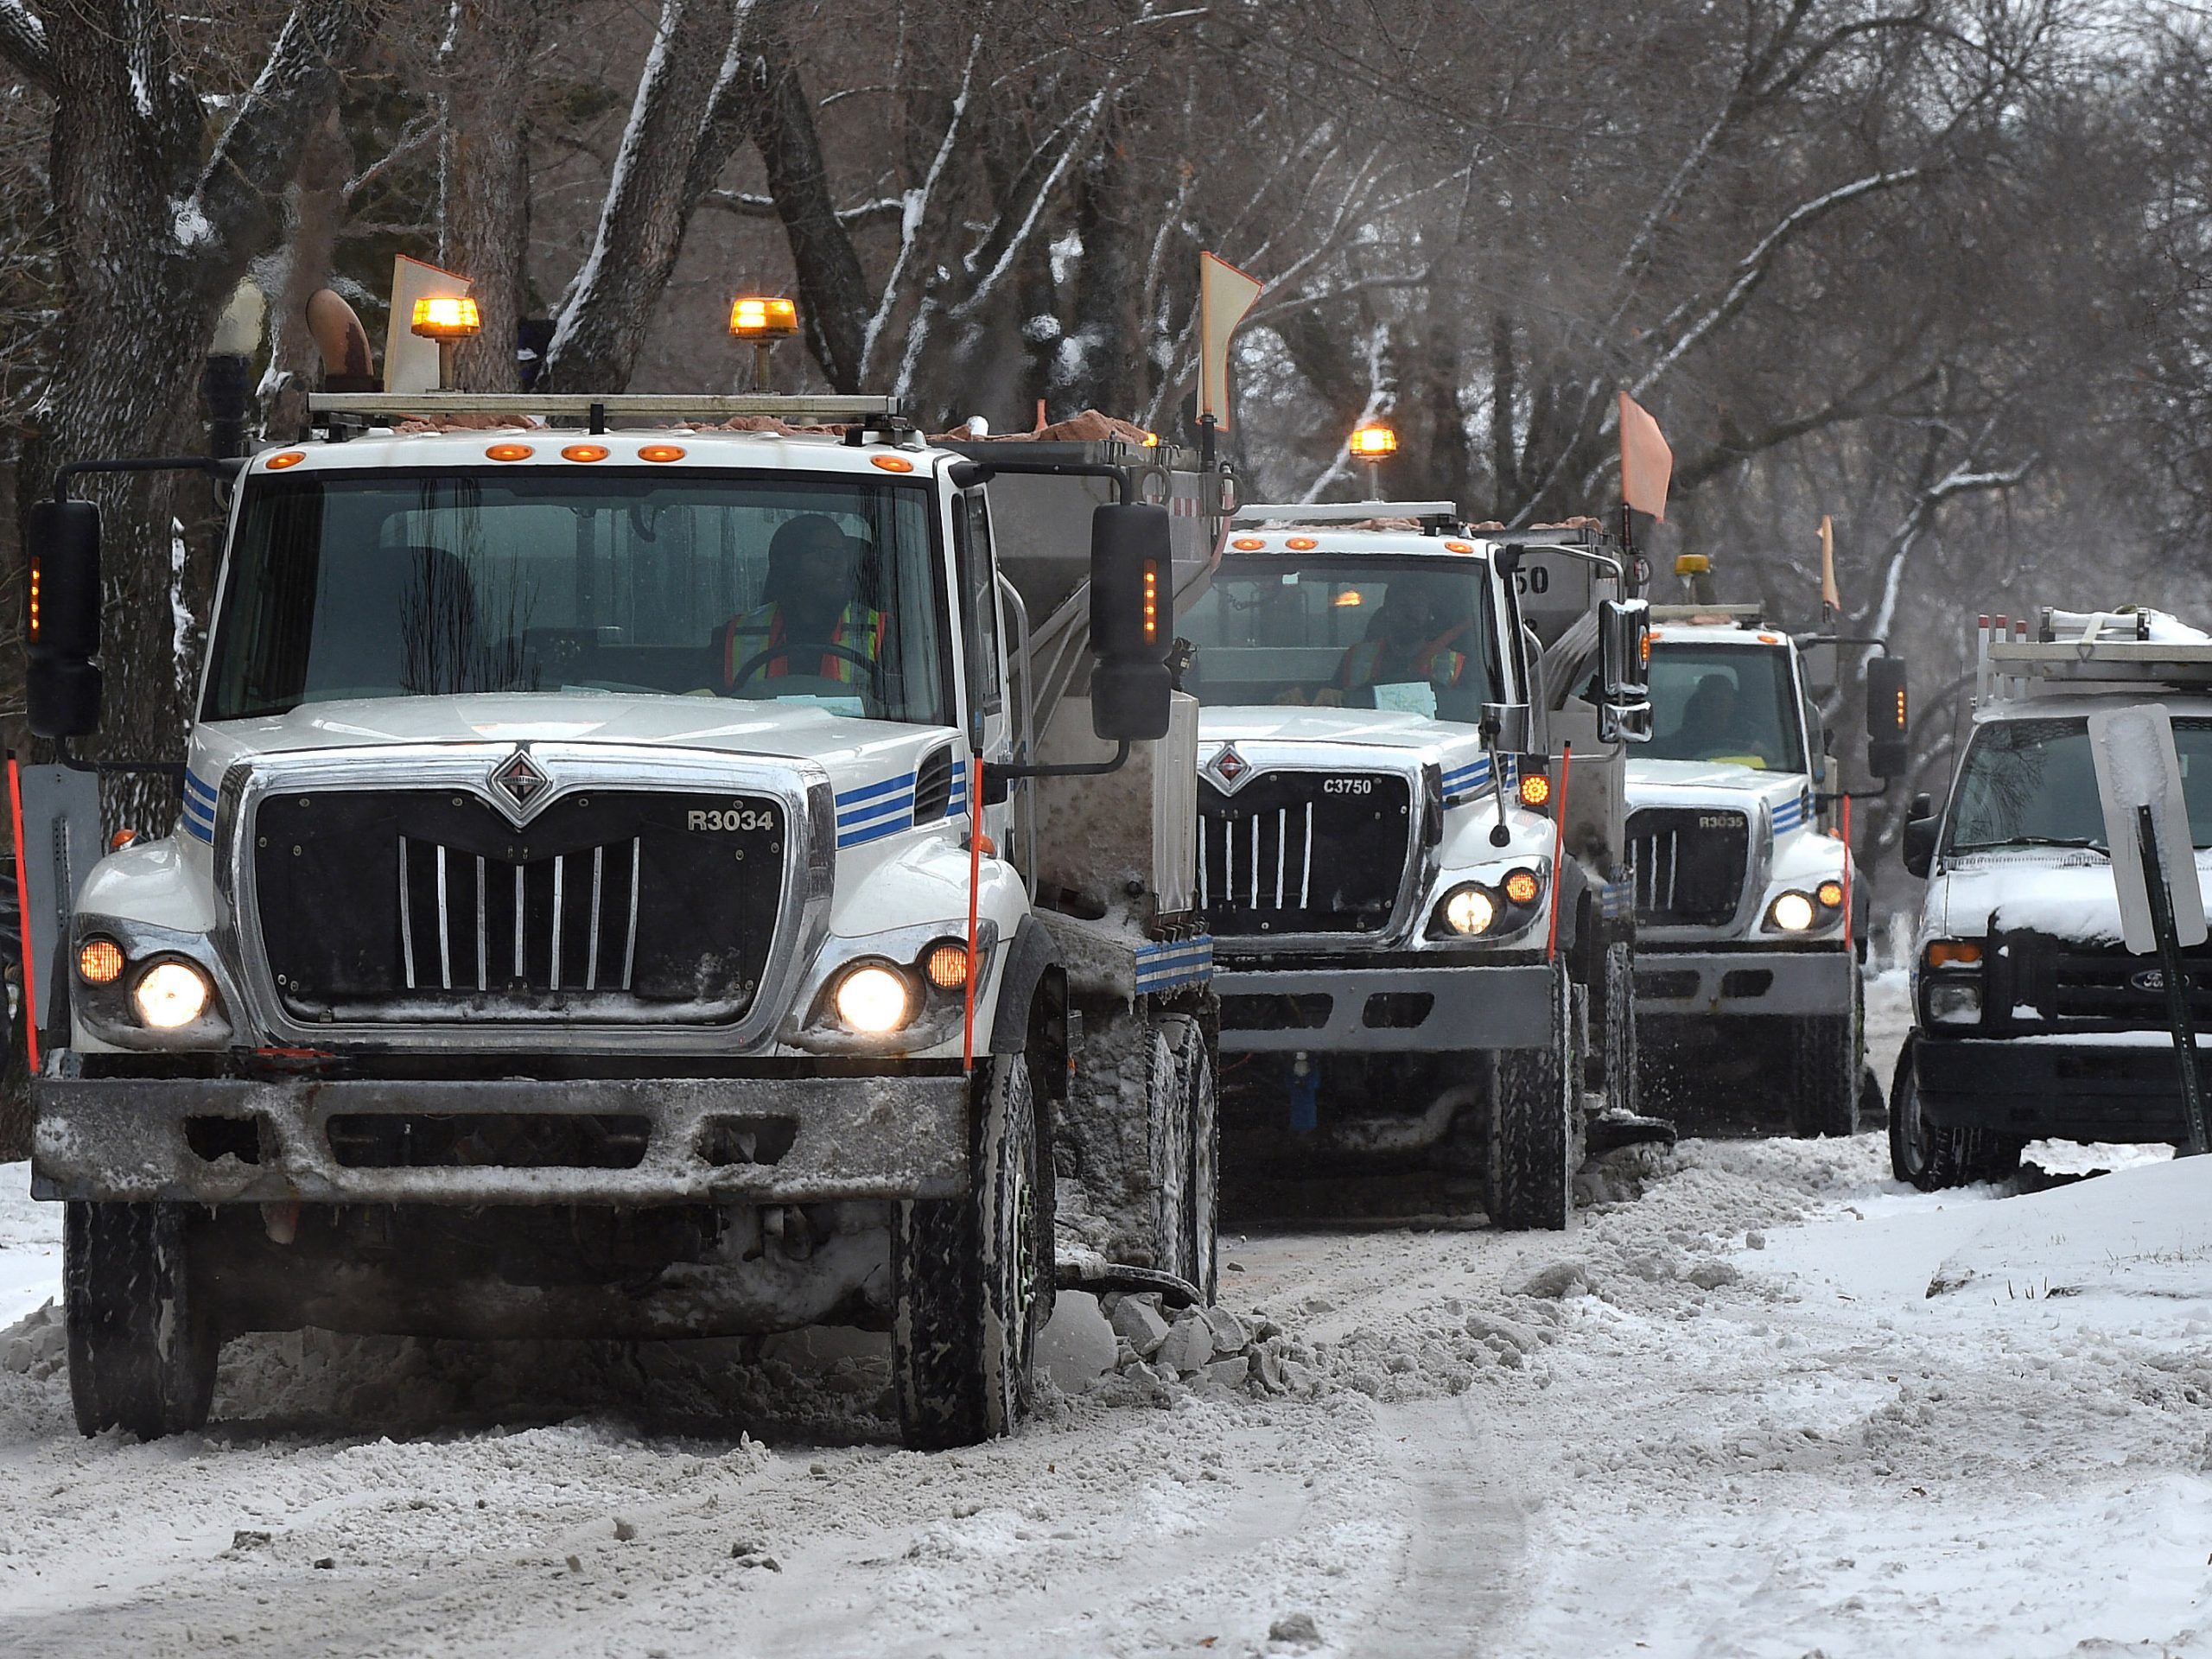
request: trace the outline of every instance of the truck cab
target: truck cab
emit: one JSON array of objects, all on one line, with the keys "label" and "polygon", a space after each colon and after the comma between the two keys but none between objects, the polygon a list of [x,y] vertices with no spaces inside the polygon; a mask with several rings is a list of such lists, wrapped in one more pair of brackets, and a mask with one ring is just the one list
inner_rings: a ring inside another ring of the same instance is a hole
[{"label": "truck cab", "polygon": [[[2031,623],[1980,619],[1972,731],[1944,803],[1917,798],[1904,832],[1906,868],[1927,880],[1911,970],[1915,1022],[1892,1088],[1891,1141],[1896,1175],[1928,1190],[2011,1176],[2031,1140],[2182,1144],[2189,1135],[2159,961],[2127,951],[2088,725],[2099,711],[2155,703],[2170,716],[2199,874],[2212,870],[2212,637],[2156,611],[2071,613],[2044,608]],[[2205,1019],[2212,950],[2199,945],[2184,952],[2193,1017]]]},{"label": "truck cab", "polygon": [[1737,1098],[1774,1091],[1788,1102],[1796,1133],[1842,1135],[1855,1132],[1863,1079],[1863,1000],[1858,957],[1865,937],[1866,893],[1839,830],[1834,799],[1835,768],[1802,654],[1790,635],[1767,625],[1758,607],[1656,607],[1649,669],[1654,738],[1629,764],[1630,835],[1637,870],[1639,1033],[1654,1096],[1702,1092],[1719,1082]]},{"label": "truck cab", "polygon": [[[71,1381],[80,1427],[161,1434],[203,1421],[226,1336],[304,1325],[423,1335],[703,1337],[841,1323],[888,1332],[901,1433],[924,1447],[1004,1433],[1028,1397],[1031,1347],[1053,1294],[1058,1174],[1087,1220],[1083,1253],[1211,1285],[1213,1243],[1211,966],[1189,893],[1196,708],[1172,692],[1165,658],[1174,595],[1211,562],[1206,482],[1175,456],[1117,442],[955,450],[925,443],[885,399],[715,398],[585,398],[325,394],[320,435],[227,467],[232,511],[174,825],[69,876],[61,944],[40,967],[34,1192],[64,1203]],[[32,518],[31,724],[61,752],[99,726],[99,517],[66,473]],[[1122,1023],[1080,1030],[1084,1005],[1117,1008]]]},{"label": "truck cab", "polygon": [[[1419,1172],[1477,1186],[1491,1218],[1506,1226],[1564,1227],[1586,1125],[1585,1089],[1625,1111],[1632,1108],[1631,925],[1620,837],[1619,756],[1640,696],[1625,665],[1640,662],[1641,602],[1622,602],[1621,570],[1607,543],[1585,531],[1476,532],[1447,503],[1243,507],[1211,584],[1181,624],[1197,654],[1186,682],[1200,696],[1198,795],[1199,898],[1214,944],[1223,1014],[1224,1160],[1243,1177]],[[1519,589],[1555,566],[1579,582],[1586,638],[1548,638],[1524,615]],[[1600,640],[1600,591],[1614,626]],[[1548,678],[1546,645],[1563,645]]]}]

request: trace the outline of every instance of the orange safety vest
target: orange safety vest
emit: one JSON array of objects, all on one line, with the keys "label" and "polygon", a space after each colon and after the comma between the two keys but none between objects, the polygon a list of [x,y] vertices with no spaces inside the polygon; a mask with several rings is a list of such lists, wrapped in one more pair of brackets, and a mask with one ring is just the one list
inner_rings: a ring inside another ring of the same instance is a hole
[{"label": "orange safety vest", "polygon": [[[1465,653],[1446,648],[1448,634],[1416,649],[1410,659],[1411,672],[1417,677],[1441,686],[1457,686],[1467,664]],[[1375,683],[1385,643],[1381,639],[1357,641],[1345,651],[1336,678],[1338,690],[1363,688]]]},{"label": "orange safety vest", "polygon": [[[760,652],[781,645],[785,636],[783,607],[772,603],[734,618],[726,628],[722,645],[724,684],[732,684],[739,670]],[[856,603],[845,607],[830,637],[830,642],[859,652],[872,664],[880,663],[887,621],[885,614]],[[848,683],[861,683],[863,677],[860,665],[845,657],[824,652],[818,658],[816,677]],[[795,672],[788,655],[771,658],[759,677],[775,678],[790,677]]]}]

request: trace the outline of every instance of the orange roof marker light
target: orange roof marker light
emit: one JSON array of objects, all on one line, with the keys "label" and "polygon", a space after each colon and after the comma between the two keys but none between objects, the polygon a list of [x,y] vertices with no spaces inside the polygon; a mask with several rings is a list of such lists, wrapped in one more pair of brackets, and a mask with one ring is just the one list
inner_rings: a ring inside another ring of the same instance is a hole
[{"label": "orange roof marker light", "polygon": [[300,464],[307,458],[304,451],[289,450],[270,456],[264,464],[267,470],[273,471],[285,470]]},{"label": "orange roof marker light", "polygon": [[425,296],[416,300],[411,314],[410,332],[418,336],[440,340],[454,340],[476,336],[481,331],[480,313],[476,301],[468,296]]},{"label": "orange roof marker light", "polygon": [[496,461],[511,462],[529,459],[536,453],[533,446],[522,443],[502,442],[488,446],[485,452],[487,458]]},{"label": "orange roof marker light", "polygon": [[896,474],[911,474],[913,470],[913,463],[904,456],[877,453],[870,457],[871,464],[881,470]]},{"label": "orange roof marker light", "polygon": [[785,297],[740,296],[734,301],[728,324],[729,332],[734,337],[749,340],[785,338],[796,334],[798,326],[795,302]]},{"label": "orange roof marker light", "polygon": [[1301,536],[1294,536],[1287,538],[1284,543],[1286,550],[1295,551],[1313,550],[1318,545],[1317,540],[1312,537]]},{"label": "orange roof marker light", "polygon": [[685,449],[680,446],[661,443],[650,443],[639,447],[638,453],[639,459],[648,462],[666,463],[682,460],[686,454]]},{"label": "orange roof marker light", "polygon": [[1348,445],[1351,455],[1363,461],[1376,461],[1395,455],[1398,446],[1395,431],[1389,427],[1377,423],[1359,426],[1350,435]]},{"label": "orange roof marker light", "polygon": [[1247,551],[1262,550],[1267,544],[1262,537],[1247,536],[1233,538],[1230,544],[1235,550]]},{"label": "orange roof marker light", "polygon": [[573,462],[594,462],[607,459],[610,452],[606,446],[597,444],[579,443],[564,447],[561,452],[563,458]]}]

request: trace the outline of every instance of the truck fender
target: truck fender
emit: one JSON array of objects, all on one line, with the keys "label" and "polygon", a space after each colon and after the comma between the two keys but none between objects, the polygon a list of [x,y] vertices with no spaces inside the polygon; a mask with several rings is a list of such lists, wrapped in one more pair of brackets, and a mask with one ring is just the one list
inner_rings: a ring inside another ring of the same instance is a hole
[{"label": "truck fender", "polygon": [[1034,916],[1024,916],[1006,951],[994,1009],[990,1052],[1001,1054],[1020,1052],[1027,1046],[1031,1026],[1030,1013],[1040,982],[1049,970],[1058,965],[1058,955],[1050,933]]}]

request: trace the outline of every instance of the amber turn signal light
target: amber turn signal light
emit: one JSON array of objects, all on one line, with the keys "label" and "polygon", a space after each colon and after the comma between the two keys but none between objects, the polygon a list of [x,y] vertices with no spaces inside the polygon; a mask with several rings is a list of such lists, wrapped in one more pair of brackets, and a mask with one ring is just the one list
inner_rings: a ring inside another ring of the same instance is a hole
[{"label": "amber turn signal light", "polygon": [[1525,906],[1533,902],[1537,895],[1539,882],[1534,873],[1524,869],[1517,869],[1508,874],[1504,883],[1505,894],[1514,904]]},{"label": "amber turn signal light", "polygon": [[968,981],[968,951],[963,944],[948,941],[932,946],[924,958],[924,976],[938,989],[948,991],[962,988]]},{"label": "amber turn signal light", "polygon": [[1972,965],[1979,963],[1982,955],[1981,946],[1974,942],[1957,940],[1936,940],[1928,943],[1923,954],[1924,965],[1930,969],[1951,965]]},{"label": "amber turn signal light", "polygon": [[91,984],[102,985],[112,983],[121,976],[124,965],[124,953],[117,941],[102,937],[89,938],[80,947],[78,957],[78,969],[81,977]]},{"label": "amber turn signal light", "polygon": [[1821,906],[1832,909],[1841,906],[1844,898],[1844,891],[1840,882],[1833,880],[1821,882],[1815,890],[1815,896]]},{"label": "amber turn signal light", "polygon": [[1524,805],[1533,808],[1541,808],[1548,804],[1551,795],[1551,788],[1548,777],[1546,773],[1532,772],[1522,775],[1518,785],[1519,798]]}]

